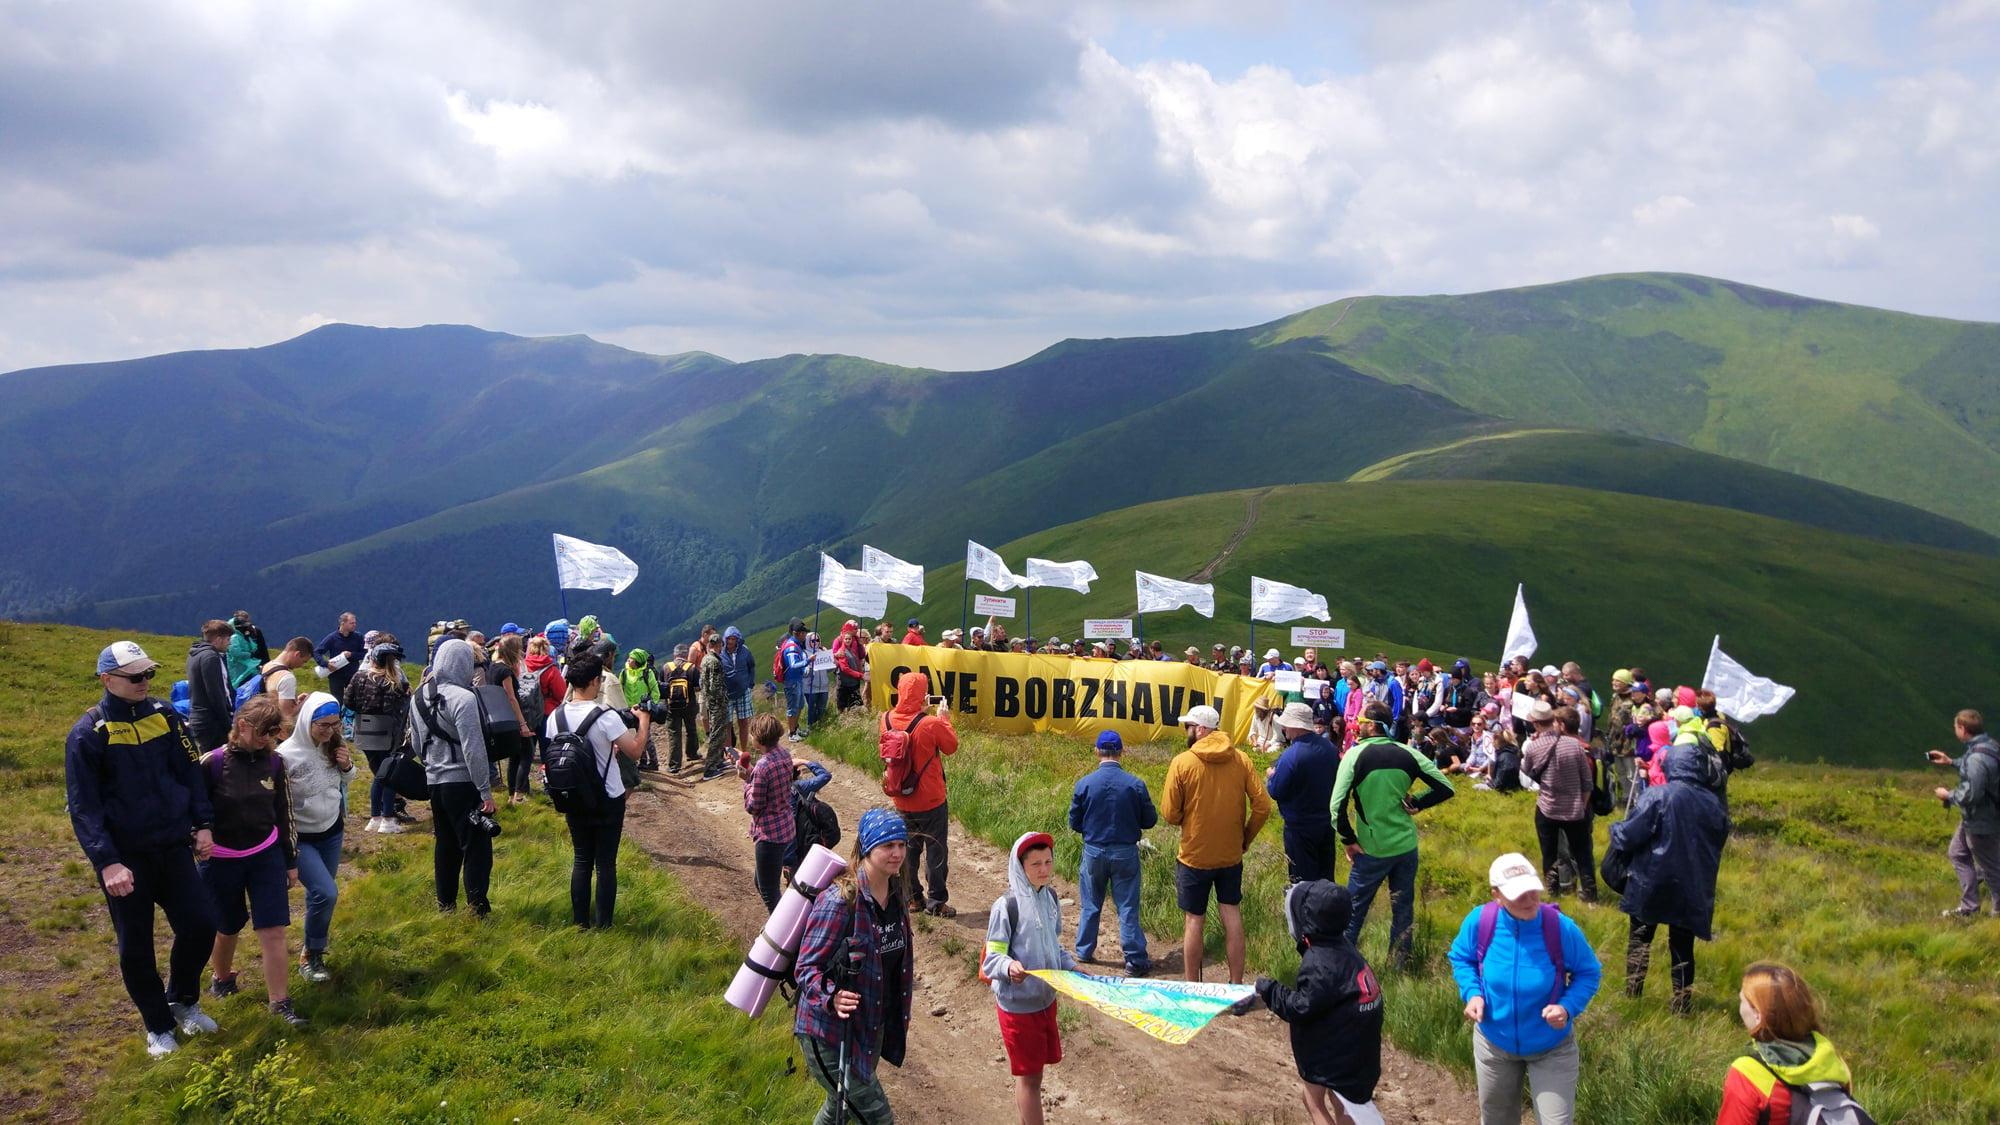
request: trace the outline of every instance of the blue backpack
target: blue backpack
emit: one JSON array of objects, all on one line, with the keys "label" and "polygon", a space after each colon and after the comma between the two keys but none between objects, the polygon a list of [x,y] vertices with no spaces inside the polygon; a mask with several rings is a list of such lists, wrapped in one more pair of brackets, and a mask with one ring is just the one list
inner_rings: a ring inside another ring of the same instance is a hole
[{"label": "blue backpack", "polygon": [[265,680],[263,672],[259,670],[241,683],[236,689],[234,699],[234,709],[239,710],[250,700],[263,692]]},{"label": "blue backpack", "polygon": [[189,681],[184,679],[175,682],[172,688],[170,701],[175,710],[185,719],[191,718],[191,712],[192,708]]}]

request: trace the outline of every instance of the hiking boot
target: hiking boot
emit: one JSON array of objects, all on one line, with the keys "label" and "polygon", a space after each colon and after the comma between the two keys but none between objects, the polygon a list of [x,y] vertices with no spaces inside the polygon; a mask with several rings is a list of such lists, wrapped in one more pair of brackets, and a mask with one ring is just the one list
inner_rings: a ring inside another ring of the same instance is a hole
[{"label": "hiking boot", "polygon": [[233,996],[239,992],[237,980],[237,974],[233,973],[225,977],[213,977],[209,988],[210,994],[218,1000]]},{"label": "hiking boot", "polygon": [[483,918],[489,915],[491,911],[491,907],[489,902],[478,902],[476,903],[468,903],[469,907],[475,916]]},{"label": "hiking boot", "polygon": [[1670,1001],[1670,1009],[1674,1015],[1686,1016],[1691,1013],[1691,989],[1685,988],[1674,989]]},{"label": "hiking boot", "polygon": [[324,951],[308,951],[303,952],[300,962],[300,973],[304,979],[317,983],[323,983],[332,980],[332,974],[326,964]]},{"label": "hiking boot", "polygon": [[198,1004],[170,1003],[170,1011],[181,1034],[192,1036],[196,1034],[217,1032],[218,1026],[212,1018],[200,1011]]},{"label": "hiking boot", "polygon": [[177,1050],[179,1044],[172,1031],[148,1032],[146,1036],[147,1050],[148,1055],[155,1059],[163,1058]]},{"label": "hiking boot", "polygon": [[272,1014],[293,1027],[305,1027],[309,1021],[296,1012],[290,998],[270,1003],[269,1009]]},{"label": "hiking boot", "polygon": [[1134,978],[1143,978],[1149,976],[1153,970],[1151,962],[1128,962],[1125,967],[1126,976]]}]

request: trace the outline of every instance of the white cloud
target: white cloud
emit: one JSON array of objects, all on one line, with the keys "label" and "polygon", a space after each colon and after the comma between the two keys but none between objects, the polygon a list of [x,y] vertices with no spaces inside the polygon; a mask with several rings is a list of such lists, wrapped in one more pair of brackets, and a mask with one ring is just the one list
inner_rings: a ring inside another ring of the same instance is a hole
[{"label": "white cloud", "polygon": [[[453,320],[524,333],[585,332],[637,346],[754,356],[829,349],[936,367],[998,365],[1066,336],[1172,332],[1248,324],[1352,292],[1466,291],[1626,269],[1681,269],[1926,312],[2000,320],[1994,200],[2000,190],[2000,77],[1975,45],[1996,29],[1991,0],[1959,0],[1880,31],[1887,16],[1849,0],[1630,7],[1622,3],[1461,0],[1330,4],[985,0],[929,4],[492,4],[215,5],[187,1],[98,8],[60,4],[0,6],[0,367],[274,340],[326,319],[405,325]],[[1105,44],[1150,44],[1128,59]]]}]

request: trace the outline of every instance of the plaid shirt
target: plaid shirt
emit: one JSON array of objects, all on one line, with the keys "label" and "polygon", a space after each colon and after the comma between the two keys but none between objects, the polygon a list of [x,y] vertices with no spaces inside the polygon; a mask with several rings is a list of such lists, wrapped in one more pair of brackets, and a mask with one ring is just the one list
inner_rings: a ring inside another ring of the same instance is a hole
[{"label": "plaid shirt", "polygon": [[[838,1049],[842,1033],[851,1029],[857,1037],[850,1044],[856,1078],[865,1085],[874,1075],[878,1048],[881,1059],[899,1067],[904,1059],[904,1035],[886,1036],[886,984],[878,948],[879,936],[871,908],[851,911],[842,890],[837,885],[816,896],[798,952],[794,974],[800,992],[794,1031]],[[852,990],[860,996],[860,1004],[849,1020],[842,1020],[832,1011],[834,957],[848,930],[852,918],[852,948],[862,953]],[[886,913],[900,920],[905,946],[899,983],[901,1031],[906,1034],[911,1016],[914,953],[910,915],[900,896],[892,894]],[[856,872],[856,892],[865,899],[869,894],[865,870]]]},{"label": "plaid shirt", "polygon": [[796,832],[796,820],[792,804],[794,773],[793,759],[781,745],[765,751],[752,768],[744,792],[744,807],[751,816],[750,836],[755,842],[790,843]]}]

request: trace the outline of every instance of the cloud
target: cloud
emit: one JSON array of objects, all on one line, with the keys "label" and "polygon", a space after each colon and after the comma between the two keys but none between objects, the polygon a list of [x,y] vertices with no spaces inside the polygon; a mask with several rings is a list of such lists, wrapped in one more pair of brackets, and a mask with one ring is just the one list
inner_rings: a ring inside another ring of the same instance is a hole
[{"label": "cloud", "polygon": [[1431,0],[1397,5],[999,0],[925,4],[719,3],[213,5],[180,3],[0,6],[0,367],[269,341],[330,318],[396,325],[454,320],[523,333],[583,332],[645,348],[701,348],[737,357],[839,349],[917,365],[982,367],[1014,359],[1065,336],[1173,332],[1251,324],[1348,293],[1465,291],[1630,269],[1673,269],[1948,315],[2000,319],[1992,200],[2000,195],[2000,76],[1965,46],[1999,27],[1984,0],[1959,0],[1887,27],[1871,6],[1842,0],[1657,6]]}]

